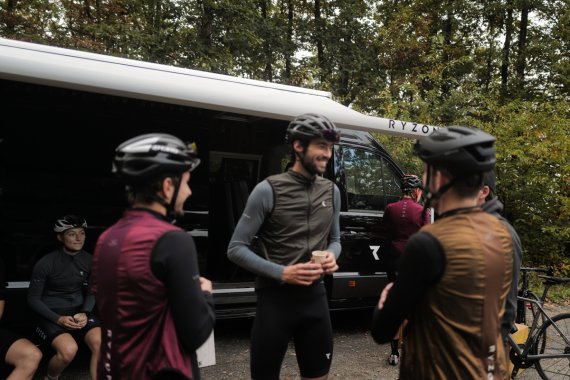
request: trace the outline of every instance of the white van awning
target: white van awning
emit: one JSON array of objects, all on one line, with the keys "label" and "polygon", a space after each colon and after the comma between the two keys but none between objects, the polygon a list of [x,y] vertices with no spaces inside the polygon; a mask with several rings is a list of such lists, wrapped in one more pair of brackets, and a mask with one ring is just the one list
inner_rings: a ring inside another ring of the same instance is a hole
[{"label": "white van awning", "polygon": [[309,112],[323,114],[332,120],[338,127],[417,138],[430,134],[436,127],[419,123],[408,122],[365,115],[333,101],[330,93],[326,92],[181,68],[115,57],[0,38],[0,78],[5,79],[99,93],[175,104],[272,119],[290,120],[298,115]]}]

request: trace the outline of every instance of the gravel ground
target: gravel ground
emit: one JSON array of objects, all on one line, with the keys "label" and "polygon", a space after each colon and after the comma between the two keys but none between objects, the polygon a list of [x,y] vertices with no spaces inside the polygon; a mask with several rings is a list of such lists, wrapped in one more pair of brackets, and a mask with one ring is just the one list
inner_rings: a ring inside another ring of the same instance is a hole
[{"label": "gravel ground", "polygon": [[[397,379],[398,368],[387,365],[387,358],[390,351],[389,344],[383,345],[377,345],[372,339],[369,332],[369,326],[371,318],[371,310],[353,312],[334,312],[332,316],[334,333],[334,354],[329,378],[334,379]],[[232,321],[221,321],[217,324],[215,333],[216,349],[216,365],[202,368],[201,375],[204,380],[211,379],[223,380],[236,379],[242,380],[249,379],[249,334],[252,319]],[[282,367],[281,376],[282,380],[300,380],[293,346],[289,347]]]},{"label": "gravel ground", "polygon": [[[393,380],[398,379],[398,368],[387,364],[387,360],[390,350],[390,344],[377,345],[373,340],[369,331],[371,316],[371,310],[352,312],[333,312],[332,317],[334,333],[334,354],[329,379],[364,380]],[[249,333],[252,320],[237,320],[235,321],[220,321],[215,330],[216,352],[216,365],[201,368],[202,380],[214,379],[219,380],[249,380]],[[285,358],[282,368],[281,375],[281,380],[300,380],[294,351],[291,345]],[[535,380],[541,378],[533,367],[525,370],[521,370],[517,376],[516,380]],[[563,312],[570,312],[569,306],[548,305],[547,310],[553,315]]]},{"label": "gravel ground", "polygon": [[[398,378],[398,368],[390,366],[386,362],[390,349],[389,344],[379,345],[374,342],[370,336],[369,329],[371,318],[371,310],[364,311],[338,312],[332,312],[334,335],[334,353],[332,366],[329,379],[356,380],[390,380]],[[249,335],[252,319],[219,320],[215,329],[215,339],[216,365],[202,368],[201,373],[202,380],[249,380]],[[61,375],[60,380],[89,380],[86,369],[88,364],[88,355],[83,354]],[[300,380],[294,351],[291,346],[287,353],[282,367],[281,380]],[[530,380],[539,379],[538,373],[532,368],[518,374],[517,380]],[[552,315],[564,312],[570,312],[570,307],[561,305],[547,305],[547,309]],[[45,363],[40,369],[33,380],[42,380],[45,373]]]}]

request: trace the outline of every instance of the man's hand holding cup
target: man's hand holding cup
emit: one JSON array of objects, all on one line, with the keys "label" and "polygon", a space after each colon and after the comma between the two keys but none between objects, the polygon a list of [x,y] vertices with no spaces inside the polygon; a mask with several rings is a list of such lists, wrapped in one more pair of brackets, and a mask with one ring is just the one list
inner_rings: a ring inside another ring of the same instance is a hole
[{"label": "man's hand holding cup", "polygon": [[337,264],[335,255],[332,252],[316,250],[312,252],[312,256],[311,261],[315,263],[321,263],[322,267],[325,274],[330,274],[338,270],[339,268]]}]

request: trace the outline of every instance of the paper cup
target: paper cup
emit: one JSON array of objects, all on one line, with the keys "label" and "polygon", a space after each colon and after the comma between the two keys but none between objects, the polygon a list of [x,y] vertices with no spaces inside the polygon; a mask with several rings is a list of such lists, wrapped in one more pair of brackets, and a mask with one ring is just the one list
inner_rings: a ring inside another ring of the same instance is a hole
[{"label": "paper cup", "polygon": [[315,263],[321,263],[324,261],[326,254],[326,252],[324,251],[313,251],[312,253],[312,257],[311,261]]},{"label": "paper cup", "polygon": [[78,323],[84,321],[86,316],[84,313],[78,313],[74,315],[73,314],[73,318],[76,323]]}]

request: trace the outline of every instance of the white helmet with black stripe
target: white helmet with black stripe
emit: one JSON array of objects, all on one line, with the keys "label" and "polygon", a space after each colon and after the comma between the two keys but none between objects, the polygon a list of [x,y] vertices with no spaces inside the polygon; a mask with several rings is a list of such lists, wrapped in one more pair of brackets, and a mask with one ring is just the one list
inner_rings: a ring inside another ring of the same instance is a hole
[{"label": "white helmet with black stripe", "polygon": [[54,232],[58,233],[62,233],[69,229],[76,228],[87,228],[87,223],[85,219],[76,215],[66,215],[58,219],[57,219],[54,225]]}]

